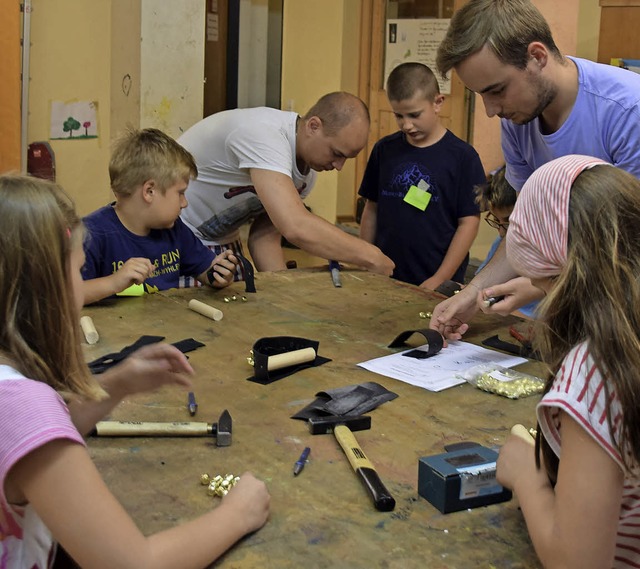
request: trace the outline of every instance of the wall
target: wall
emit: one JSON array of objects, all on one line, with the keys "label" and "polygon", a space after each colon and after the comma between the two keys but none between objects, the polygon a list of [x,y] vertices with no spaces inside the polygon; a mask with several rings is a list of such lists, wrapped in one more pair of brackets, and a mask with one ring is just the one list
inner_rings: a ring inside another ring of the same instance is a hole
[{"label": "wall", "polygon": [[111,133],[115,137],[126,128],[139,128],[140,124],[141,52],[140,32],[142,23],[141,0],[111,0],[111,13],[112,27],[111,40],[111,64],[110,119]]},{"label": "wall", "polygon": [[161,128],[173,136],[177,136],[202,117],[204,44],[204,0],[82,0],[34,0],[31,24],[31,75],[29,107],[28,142],[49,140],[50,101],[98,101],[99,139],[50,142],[56,156],[57,180],[73,197],[81,214],[86,214],[112,200],[108,177],[108,166],[111,139],[127,126]]},{"label": "wall", "polygon": [[140,128],[154,127],[162,130],[175,138],[203,117],[204,44],[205,24],[205,1],[199,0],[141,0],[141,46],[140,57],[141,77]]},{"label": "wall", "polygon": [[[344,90],[357,93],[357,57],[359,25],[357,11],[359,2],[352,0],[297,0],[284,2],[283,32],[282,99],[284,106],[302,115],[323,95],[333,91]],[[355,180],[355,161],[347,162],[342,172],[325,172],[320,174],[314,190],[306,201],[315,213],[334,223],[337,216],[337,186],[346,187],[352,197]],[[310,21],[314,25],[304,25]]]},{"label": "wall", "polygon": [[[87,213],[111,199],[107,170],[111,138],[125,126],[157,126],[176,136],[202,117],[202,66],[204,35],[204,0],[33,0],[30,99],[28,141],[48,140],[50,101],[55,100],[98,100],[99,138],[95,140],[50,141],[56,155],[58,180],[76,199],[81,213]],[[282,94],[283,105],[303,114],[322,94],[335,90],[356,92],[359,26],[359,2],[355,0],[290,0],[284,3]],[[596,48],[599,17],[598,0],[533,0],[548,19],[563,52],[589,57]],[[349,160],[341,173],[322,173],[308,203],[316,213],[333,222],[338,215],[349,215],[353,212],[354,162]],[[474,118],[475,144],[488,170],[503,162],[499,147],[499,120],[487,118],[480,100]],[[123,90],[123,79],[128,74],[132,79],[127,96]]]},{"label": "wall", "polygon": [[[347,0],[344,4],[344,24],[342,62],[342,90],[357,94],[358,90],[358,75],[360,54],[359,53],[360,43],[359,32],[361,15],[360,10],[360,3]],[[356,160],[348,160],[338,176],[337,197],[337,217],[352,217],[355,211],[354,196],[354,186],[359,187],[360,181],[356,179]]]},{"label": "wall", "polygon": [[110,88],[111,2],[107,0],[32,0],[31,41],[28,141],[48,141],[50,128],[50,106],[52,101],[96,101],[98,105],[98,126],[99,138],[84,140],[50,140],[56,158],[57,180],[74,198],[80,212],[84,214],[107,202],[109,198],[108,172],[110,129]]},{"label": "wall", "polygon": [[238,60],[243,63],[238,66],[238,108],[246,108],[260,106],[265,106],[266,100],[268,40],[269,6],[267,0],[240,0],[240,31]]}]

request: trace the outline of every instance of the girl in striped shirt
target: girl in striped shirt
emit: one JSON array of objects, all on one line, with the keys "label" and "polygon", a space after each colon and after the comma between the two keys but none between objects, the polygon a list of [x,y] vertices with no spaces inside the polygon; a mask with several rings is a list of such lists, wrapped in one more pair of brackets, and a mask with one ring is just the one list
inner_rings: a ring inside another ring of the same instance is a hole
[{"label": "girl in striped shirt", "polygon": [[0,344],[0,569],[42,569],[52,566],[58,541],[80,566],[100,568],[200,568],[208,565],[243,535],[260,528],[268,518],[269,496],[264,485],[247,472],[217,508],[181,526],[145,538],[105,485],[85,448],[83,436],[125,396],[171,384],[190,387],[193,371],[182,352],[164,343],[145,347],[100,376],[100,384],[89,374],[80,345],[79,313],[83,303],[81,268],[84,261],[82,226],[69,198],[54,184],[29,177],[5,175],[0,176]]},{"label": "girl in striped shirt", "polygon": [[535,342],[550,370],[545,392],[537,408],[538,432],[535,447],[511,434],[501,450],[497,470],[498,480],[516,493],[536,552],[545,567],[605,568],[612,567],[640,567],[640,180],[596,158],[573,155],[551,161],[534,172],[523,187],[511,217],[506,239],[507,255],[512,267],[547,294],[539,307]]}]

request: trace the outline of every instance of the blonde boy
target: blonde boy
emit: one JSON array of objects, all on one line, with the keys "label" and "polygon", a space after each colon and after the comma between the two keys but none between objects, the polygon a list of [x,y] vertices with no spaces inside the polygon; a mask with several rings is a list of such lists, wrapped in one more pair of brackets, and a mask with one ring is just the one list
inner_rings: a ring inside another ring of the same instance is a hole
[{"label": "blonde boy", "polygon": [[177,287],[181,276],[190,276],[217,289],[227,286],[233,279],[238,261],[231,252],[226,251],[217,256],[204,246],[179,218],[180,212],[187,204],[185,194],[189,180],[197,175],[197,170],[191,155],[169,136],[156,129],[128,130],[115,144],[109,166],[111,185],[116,201],[92,213],[83,219],[89,234],[85,244],[86,263],[83,269],[85,305],[122,292],[133,285],[143,285],[145,293]]}]

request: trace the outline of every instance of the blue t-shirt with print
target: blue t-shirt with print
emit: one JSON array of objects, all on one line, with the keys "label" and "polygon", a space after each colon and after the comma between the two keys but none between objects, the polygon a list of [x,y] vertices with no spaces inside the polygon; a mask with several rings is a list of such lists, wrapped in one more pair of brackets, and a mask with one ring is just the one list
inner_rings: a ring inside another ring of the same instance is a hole
[{"label": "blue t-shirt with print", "polygon": [[87,280],[111,275],[129,259],[133,257],[148,258],[156,267],[151,277],[145,281],[145,291],[164,290],[178,287],[179,276],[197,277],[208,269],[215,256],[192,232],[178,217],[172,228],[152,230],[147,236],[140,236],[132,233],[121,223],[112,204],[95,211],[83,219],[88,232],[84,246],[86,261],[83,270],[83,278]]},{"label": "blue t-shirt with print", "polygon": [[[393,277],[403,281],[418,285],[433,275],[441,265],[462,217],[479,215],[479,208],[475,201],[474,186],[487,182],[478,153],[468,144],[448,131],[439,141],[423,149],[409,144],[401,131],[383,138],[373,147],[358,194],[378,204],[375,243],[396,265]],[[431,197],[424,211],[405,201],[405,197],[412,186],[419,187],[421,180],[427,185]],[[451,278],[463,283],[469,254]]]}]

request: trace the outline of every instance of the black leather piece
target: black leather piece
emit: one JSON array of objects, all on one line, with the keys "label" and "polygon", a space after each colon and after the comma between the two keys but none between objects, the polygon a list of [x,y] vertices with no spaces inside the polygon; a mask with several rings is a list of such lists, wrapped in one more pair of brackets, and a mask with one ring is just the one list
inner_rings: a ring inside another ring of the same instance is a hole
[{"label": "black leather piece", "polygon": [[540,361],[542,360],[538,352],[527,346],[514,344],[500,339],[497,334],[486,339],[481,342],[483,345],[503,351],[515,355]]},{"label": "black leather piece", "polygon": [[[330,359],[317,355],[319,344],[320,342],[298,337],[279,336],[262,338],[255,342],[253,346],[254,376],[247,378],[247,380],[266,385],[295,373],[300,370],[321,365],[330,361]],[[268,369],[268,357],[302,349],[312,347],[316,353],[315,360],[294,365],[269,372]]]},{"label": "black leather piece", "polygon": [[295,414],[290,418],[305,420],[312,418],[331,416],[360,415],[372,410],[386,402],[398,398],[397,394],[388,390],[383,386],[374,382],[364,382],[364,383],[318,392],[314,401]]},{"label": "black leather piece", "polygon": [[254,268],[251,263],[247,258],[240,254],[234,251],[234,255],[239,259],[243,266],[243,270],[245,283],[245,292],[252,293],[256,293],[255,281]]},{"label": "black leather piece", "polygon": [[[144,346],[159,342],[165,339],[163,336],[142,336],[131,345],[124,348],[119,352],[104,355],[88,363],[89,370],[95,375],[103,373],[111,367],[119,363],[134,352]],[[179,349],[182,353],[186,353],[206,345],[191,338],[176,342],[172,345]]]},{"label": "black leather piece", "polygon": [[424,359],[436,355],[442,348],[444,344],[444,339],[440,333],[435,330],[429,329],[420,329],[416,330],[407,330],[398,335],[389,345],[390,348],[407,346],[406,340],[415,333],[419,333],[426,338],[428,345],[427,351],[419,349],[413,350],[402,355],[409,357],[413,357],[419,359]]}]

